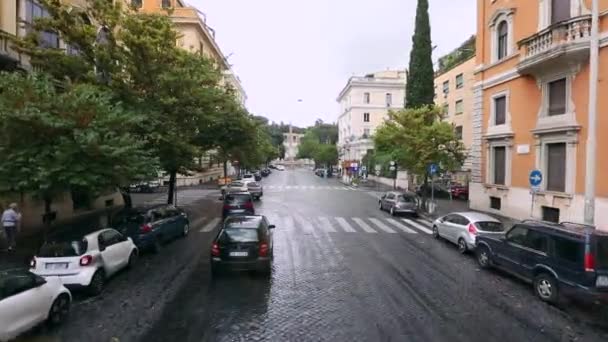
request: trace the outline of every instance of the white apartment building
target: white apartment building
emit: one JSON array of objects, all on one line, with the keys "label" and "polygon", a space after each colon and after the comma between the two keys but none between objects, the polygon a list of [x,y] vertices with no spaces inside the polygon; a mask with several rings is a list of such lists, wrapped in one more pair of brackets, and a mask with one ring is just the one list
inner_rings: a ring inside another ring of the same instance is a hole
[{"label": "white apartment building", "polygon": [[338,96],[337,101],[340,105],[340,113],[337,121],[339,132],[338,146],[340,161],[360,161],[365,155],[368,149],[373,149],[373,142],[372,137],[377,127],[381,125],[388,116],[389,110],[398,110],[404,107],[406,83],[406,76],[405,71],[387,70],[360,76],[352,76]]}]

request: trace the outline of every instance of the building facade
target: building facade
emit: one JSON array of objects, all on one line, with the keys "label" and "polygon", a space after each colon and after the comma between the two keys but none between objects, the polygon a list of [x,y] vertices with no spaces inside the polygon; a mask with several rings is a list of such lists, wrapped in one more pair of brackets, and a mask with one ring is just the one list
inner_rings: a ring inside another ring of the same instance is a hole
[{"label": "building facade", "polygon": [[[590,34],[591,30],[591,0],[478,0],[476,75],[473,103],[472,181],[470,185],[471,207],[520,219],[532,217],[545,220],[582,222],[584,213],[586,146],[588,127]],[[608,169],[608,135],[601,133],[608,128],[608,85],[605,77],[608,73],[608,0],[600,0],[600,34],[598,99],[597,103],[598,153],[594,156],[597,175],[596,185],[595,222],[600,227],[605,227],[608,222],[608,178],[603,177]],[[532,199],[529,182],[529,173],[536,168],[544,175],[539,191]]]},{"label": "building facade", "polygon": [[304,134],[297,133],[293,133],[291,125],[288,133],[283,133],[284,140],[283,141],[284,150],[285,150],[284,160],[293,162],[297,157],[299,149],[300,142]]},{"label": "building facade", "polygon": [[[473,100],[473,88],[475,81],[474,71],[476,64],[475,57],[469,59],[449,70],[435,76],[435,102],[437,106],[443,108],[444,116],[443,120],[453,125],[456,135],[463,143],[467,151],[470,151],[473,139],[472,128]],[[466,184],[469,180],[472,166],[471,158],[467,158],[461,170],[457,171],[455,177],[458,181]]]},{"label": "building facade", "polygon": [[373,149],[373,142],[372,137],[377,127],[381,125],[388,117],[389,110],[398,110],[404,107],[406,78],[405,71],[394,71],[388,70],[360,76],[352,76],[338,96],[337,101],[340,105],[340,113],[337,120],[339,132],[338,147],[340,161],[360,161],[365,155],[369,149]]}]

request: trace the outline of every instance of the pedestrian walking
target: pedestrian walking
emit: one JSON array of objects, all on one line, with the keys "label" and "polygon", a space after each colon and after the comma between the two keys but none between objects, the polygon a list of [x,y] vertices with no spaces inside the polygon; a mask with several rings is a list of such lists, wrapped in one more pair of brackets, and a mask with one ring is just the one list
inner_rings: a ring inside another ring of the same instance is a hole
[{"label": "pedestrian walking", "polygon": [[17,212],[17,203],[11,203],[7,209],[3,213],[1,218],[1,222],[4,229],[8,244],[8,250],[11,251],[16,248],[16,237],[20,223],[21,219],[21,214]]}]

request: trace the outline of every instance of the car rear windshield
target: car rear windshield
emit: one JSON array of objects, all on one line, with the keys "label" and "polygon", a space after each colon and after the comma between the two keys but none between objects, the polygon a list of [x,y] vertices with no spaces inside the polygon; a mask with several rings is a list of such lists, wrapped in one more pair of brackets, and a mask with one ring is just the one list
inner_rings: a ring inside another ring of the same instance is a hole
[{"label": "car rear windshield", "polygon": [[247,228],[225,228],[220,238],[220,242],[225,243],[248,242],[257,242],[259,241],[257,229]]},{"label": "car rear windshield", "polygon": [[608,269],[608,236],[597,236],[596,253],[596,266],[601,269]]},{"label": "car rear windshield", "polygon": [[249,201],[250,200],[250,196],[246,194],[228,194],[226,197],[226,202],[227,204],[244,203]]},{"label": "car rear windshield", "polygon": [[256,182],[251,182],[246,185],[249,187],[260,187],[260,184]]},{"label": "car rear windshield", "polygon": [[43,258],[66,257],[80,256],[86,252],[87,248],[87,242],[83,238],[83,240],[48,242],[41,247],[37,256]]},{"label": "car rear windshield", "polygon": [[498,222],[486,221],[488,222],[476,222],[476,224],[480,230],[490,232],[500,232],[504,231],[504,227],[503,227],[502,223]]},{"label": "car rear windshield", "polygon": [[407,203],[415,203],[416,201],[414,197],[413,196],[399,195],[397,198],[398,202]]}]

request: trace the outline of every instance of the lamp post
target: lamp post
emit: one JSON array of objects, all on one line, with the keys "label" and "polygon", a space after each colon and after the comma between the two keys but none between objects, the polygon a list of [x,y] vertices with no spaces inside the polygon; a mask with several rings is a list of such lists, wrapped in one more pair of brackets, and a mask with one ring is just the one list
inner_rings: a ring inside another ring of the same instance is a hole
[{"label": "lamp post", "polygon": [[590,59],[589,63],[590,67],[589,78],[588,125],[586,148],[585,183],[584,223],[594,225],[595,207],[596,160],[597,148],[597,97],[599,46],[599,0],[592,0],[592,18],[590,40]]}]

